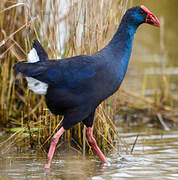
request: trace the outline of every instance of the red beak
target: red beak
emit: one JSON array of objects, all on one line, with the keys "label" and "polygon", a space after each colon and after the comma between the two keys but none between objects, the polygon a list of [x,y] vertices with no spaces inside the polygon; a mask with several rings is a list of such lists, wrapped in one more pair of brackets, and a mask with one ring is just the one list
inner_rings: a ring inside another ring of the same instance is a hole
[{"label": "red beak", "polygon": [[145,23],[151,24],[151,25],[155,26],[160,27],[160,23],[157,17],[146,8],[145,6],[141,5],[141,7],[147,14]]}]

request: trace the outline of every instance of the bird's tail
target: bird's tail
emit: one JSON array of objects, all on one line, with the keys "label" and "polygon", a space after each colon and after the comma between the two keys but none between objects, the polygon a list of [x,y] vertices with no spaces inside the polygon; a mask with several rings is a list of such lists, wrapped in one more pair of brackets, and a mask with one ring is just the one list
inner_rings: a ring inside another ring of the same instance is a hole
[{"label": "bird's tail", "polygon": [[27,61],[19,62],[15,64],[13,68],[14,68],[15,71],[23,73],[23,74],[28,77],[37,76],[40,72],[41,74],[41,67],[35,64],[38,62],[44,63],[48,60],[48,56],[47,54],[41,45],[38,40],[34,40],[33,43],[33,47],[28,54],[27,59]]},{"label": "bird's tail", "polygon": [[33,43],[33,49],[28,53],[27,62],[19,62],[14,65],[14,67],[13,67],[15,71],[23,73],[23,75],[27,76],[26,79],[28,83],[28,88],[34,92],[34,93],[39,94],[46,94],[48,86],[49,85],[45,83],[33,78],[32,77],[36,76],[41,73],[41,67],[37,65],[36,66],[36,62],[40,61],[44,61],[48,60],[48,56],[47,54],[41,45],[38,40],[34,40]]},{"label": "bird's tail", "polygon": [[33,43],[33,48],[35,49],[40,61],[43,61],[48,60],[48,55],[41,45],[39,41],[38,40],[34,40]]}]

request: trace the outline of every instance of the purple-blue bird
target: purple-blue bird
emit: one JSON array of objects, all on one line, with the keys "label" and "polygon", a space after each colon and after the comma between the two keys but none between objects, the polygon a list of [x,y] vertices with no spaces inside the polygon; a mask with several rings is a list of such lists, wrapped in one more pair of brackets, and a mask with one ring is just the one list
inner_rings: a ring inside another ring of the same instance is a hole
[{"label": "purple-blue bird", "polygon": [[118,29],[109,43],[102,49],[94,54],[88,55],[82,55],[68,58],[61,60],[49,60],[48,55],[38,41],[34,39],[33,47],[28,56],[28,62],[20,62],[15,64],[14,69],[15,71],[20,72],[27,77],[30,89],[39,94],[45,94],[46,104],[51,112],[56,115],[64,115],[62,126],[52,139],[45,168],[50,168],[51,163],[55,148],[61,135],[66,131],[81,121],[86,125],[88,138],[89,142],[103,163],[107,163],[107,160],[97,145],[95,138],[93,137],[92,128],[94,119],[95,111],[99,104],[118,90],[125,76],[132,49],[132,44],[136,30],[141,24],[145,23],[160,27],[159,21],[155,15],[149,11],[144,5],[138,6],[128,9],[122,19]]}]

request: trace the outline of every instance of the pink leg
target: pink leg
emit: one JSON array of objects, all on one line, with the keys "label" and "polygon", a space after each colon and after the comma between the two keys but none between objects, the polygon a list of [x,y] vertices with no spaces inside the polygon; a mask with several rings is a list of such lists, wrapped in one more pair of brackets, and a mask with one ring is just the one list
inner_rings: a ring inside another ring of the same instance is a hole
[{"label": "pink leg", "polygon": [[95,151],[103,163],[108,163],[108,162],[105,157],[104,155],[101,151],[97,145],[95,138],[93,137],[92,128],[93,127],[88,127],[87,131],[88,139],[91,144],[92,147]]},{"label": "pink leg", "polygon": [[55,151],[55,149],[60,137],[65,131],[65,130],[62,126],[57,133],[53,136],[50,147],[48,154],[48,158],[46,164],[45,163],[45,168],[50,168],[51,163],[53,156],[53,155]]}]

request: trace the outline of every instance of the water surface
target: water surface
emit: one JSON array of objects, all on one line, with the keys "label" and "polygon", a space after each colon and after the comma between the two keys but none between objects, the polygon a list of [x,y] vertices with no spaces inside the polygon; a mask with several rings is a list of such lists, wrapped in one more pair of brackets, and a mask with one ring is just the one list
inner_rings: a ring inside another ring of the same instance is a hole
[{"label": "water surface", "polygon": [[[109,164],[104,165],[100,163],[101,162],[95,158],[97,157],[87,157],[84,159],[80,156],[75,155],[71,153],[60,153],[55,154],[52,165],[50,171],[45,171],[43,167],[45,162],[45,158],[34,154],[7,154],[0,157],[0,179],[6,180],[17,179],[46,179],[50,180],[54,179],[69,180],[89,180],[87,179],[96,180],[100,180],[104,179],[108,180],[115,179],[155,179],[174,180],[178,179],[178,169],[177,165],[178,157],[178,133],[176,130],[166,131],[155,129],[149,128],[138,128],[134,129],[126,128],[120,128],[120,134],[122,138],[128,145],[127,155],[126,153],[125,146],[122,142],[119,146],[120,152],[122,156],[121,158],[118,152],[114,152],[113,154],[109,154],[107,157]],[[131,155],[130,151],[134,143],[136,135],[139,135],[135,146]]]}]

